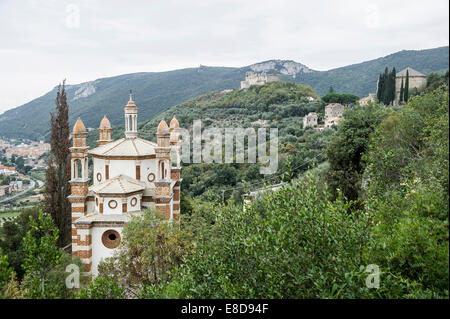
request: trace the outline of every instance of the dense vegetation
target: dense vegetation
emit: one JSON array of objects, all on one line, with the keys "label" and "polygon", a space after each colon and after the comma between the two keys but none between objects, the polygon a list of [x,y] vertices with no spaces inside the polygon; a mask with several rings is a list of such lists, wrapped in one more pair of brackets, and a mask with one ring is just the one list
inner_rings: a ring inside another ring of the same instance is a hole
[{"label": "dense vegetation", "polygon": [[[188,99],[214,90],[235,89],[239,87],[240,83],[245,77],[245,72],[250,71],[250,67],[235,68],[213,67],[202,67],[165,72],[145,72],[123,75],[95,80],[91,83],[95,88],[95,94],[75,99],[75,92],[89,91],[89,83],[84,83],[67,87],[70,123],[72,127],[78,116],[82,118],[87,127],[97,128],[102,117],[106,114],[113,125],[119,125],[123,123],[123,108],[128,98],[128,89],[133,89],[135,100],[139,108],[139,121],[148,121],[163,111]],[[363,97],[375,92],[378,74],[388,66],[394,67],[399,71],[409,66],[425,74],[432,72],[444,72],[449,66],[449,48],[448,46],[433,49],[416,51],[406,50],[373,60],[325,71],[316,71],[308,73],[298,73],[294,78],[284,74],[281,79],[311,86],[321,96],[327,93],[330,85],[338,92],[344,92]],[[43,137],[49,140],[49,126],[50,118],[49,113],[53,107],[57,87],[52,91],[32,101],[0,115],[0,136],[15,137],[25,137],[36,140]],[[265,70],[270,73],[278,70]]]},{"label": "dense vegetation", "polygon": [[[182,199],[182,223],[170,225],[151,209],[125,226],[121,245],[115,260],[110,259],[101,264],[99,278],[75,291],[61,287],[62,273],[58,271],[65,265],[64,254],[56,248],[57,231],[51,221],[40,213],[33,219],[22,243],[25,278],[19,283],[9,265],[9,251],[0,253],[0,289],[5,297],[36,297],[121,298],[127,297],[146,298],[449,298],[449,111],[448,84],[429,89],[431,85],[425,91],[410,98],[408,104],[396,109],[373,103],[347,109],[337,131],[313,132],[301,129],[292,141],[284,139],[283,148],[290,143],[301,153],[317,154],[326,150],[323,158],[328,164],[293,171],[296,151],[289,158],[287,148],[280,178],[286,182],[279,191],[261,193],[257,200],[244,207],[234,196],[223,202],[216,189],[194,192],[193,185],[207,181],[213,169],[205,169],[190,186],[186,186],[190,193]],[[277,111],[304,112],[307,107],[320,109],[324,106],[316,102],[303,102],[303,97],[288,92],[307,92],[308,88],[287,84],[274,84],[246,92],[214,93],[187,102],[176,108],[185,122],[190,114],[223,114],[216,120],[226,123],[228,117],[224,104],[246,113],[273,112],[269,125],[280,124],[290,120]],[[366,286],[368,265],[377,265],[381,271],[379,289]],[[260,97],[261,91],[277,97],[271,105],[250,102]],[[142,131],[153,135],[158,119],[141,125]],[[203,164],[191,164],[182,170],[201,170]],[[312,146],[326,138],[319,151]],[[219,125],[211,115],[209,126]],[[252,170],[239,167],[240,173]],[[172,110],[164,114],[168,119]]]}]

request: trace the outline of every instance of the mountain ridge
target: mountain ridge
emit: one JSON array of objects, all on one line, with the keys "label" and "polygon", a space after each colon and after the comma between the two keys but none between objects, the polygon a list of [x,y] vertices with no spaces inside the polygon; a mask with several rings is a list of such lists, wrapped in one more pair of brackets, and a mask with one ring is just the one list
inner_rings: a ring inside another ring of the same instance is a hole
[{"label": "mountain ridge", "polygon": [[[102,78],[66,86],[68,99],[70,123],[72,126],[77,117],[81,117],[87,127],[96,128],[103,115],[107,115],[113,125],[123,124],[123,109],[128,99],[129,88],[133,89],[134,98],[139,108],[139,122],[151,119],[165,110],[192,98],[213,91],[219,91],[227,89],[237,89],[248,71],[272,73],[280,73],[282,80],[311,86],[317,94],[322,95],[326,93],[331,85],[338,92],[352,93],[361,97],[375,91],[378,74],[384,71],[385,67],[401,69],[409,66],[424,74],[448,69],[449,46],[420,50],[404,50],[379,58],[325,71],[316,71],[301,63],[290,60],[273,59],[256,63],[242,67],[226,67],[204,66],[160,72],[137,72]],[[54,110],[57,85],[51,91],[29,102],[0,114],[0,136],[36,139],[48,139],[50,112]]]}]

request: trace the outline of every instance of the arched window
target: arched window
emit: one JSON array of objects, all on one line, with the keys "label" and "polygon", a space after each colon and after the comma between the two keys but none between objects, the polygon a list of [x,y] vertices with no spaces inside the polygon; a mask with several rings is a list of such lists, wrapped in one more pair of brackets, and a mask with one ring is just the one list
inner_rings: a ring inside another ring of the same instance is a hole
[{"label": "arched window", "polygon": [[78,179],[82,178],[82,169],[81,160],[78,159],[74,161],[74,179]]},{"label": "arched window", "polygon": [[161,179],[165,179],[165,164],[163,160],[161,163]]}]

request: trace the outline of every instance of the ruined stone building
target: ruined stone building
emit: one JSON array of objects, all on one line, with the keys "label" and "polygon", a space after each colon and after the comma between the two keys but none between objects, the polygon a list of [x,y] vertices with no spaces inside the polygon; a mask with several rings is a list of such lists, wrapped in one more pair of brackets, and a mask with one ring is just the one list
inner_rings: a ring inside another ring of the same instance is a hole
[{"label": "ruined stone building", "polygon": [[325,114],[324,119],[325,123],[325,127],[330,127],[334,125],[337,125],[339,121],[343,119],[343,115],[345,107],[342,104],[338,103],[330,103],[332,104],[328,104],[325,108]]},{"label": "ruined stone building", "polygon": [[246,74],[245,81],[241,81],[241,85],[240,88],[243,89],[247,89],[253,85],[263,85],[270,82],[280,82],[281,80],[279,75],[277,74],[270,74],[262,73],[260,74],[252,72],[246,72]]},{"label": "ruined stone building", "polygon": [[303,121],[303,128],[309,127],[313,127],[317,125],[318,125],[318,116],[315,112],[311,112],[304,116]]}]

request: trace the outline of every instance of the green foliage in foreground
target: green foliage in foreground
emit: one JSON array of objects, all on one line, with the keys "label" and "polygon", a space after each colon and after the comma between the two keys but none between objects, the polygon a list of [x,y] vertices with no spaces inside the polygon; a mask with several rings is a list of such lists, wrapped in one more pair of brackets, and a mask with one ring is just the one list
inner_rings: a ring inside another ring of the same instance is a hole
[{"label": "green foliage in foreground", "polygon": [[[354,109],[342,127],[339,138],[347,134],[348,138],[342,140],[341,148],[358,156],[354,166],[347,169],[355,175],[354,181],[360,184],[357,199],[361,202],[357,206],[340,196],[340,192],[330,193],[326,187],[317,187],[323,183],[307,177],[272,194],[267,194],[244,212],[232,204],[216,207],[214,223],[207,227],[209,236],[203,239],[200,232],[194,253],[174,273],[171,281],[145,287],[142,296],[152,298],[273,298],[449,298],[448,174],[449,152],[448,121],[448,87],[443,87],[435,91],[412,98],[408,105],[398,112],[389,112],[373,104],[365,109]],[[381,272],[379,289],[367,289],[365,267],[370,264],[379,265]],[[351,145],[364,146],[357,153]],[[382,124],[373,126],[373,119]]]},{"label": "green foliage in foreground", "polygon": [[429,297],[448,296],[449,282],[449,226],[448,222],[449,212],[449,110],[448,87],[444,86],[432,92],[413,97],[408,104],[399,113],[394,113],[383,121],[376,131],[368,151],[364,157],[367,167],[364,178],[368,181],[366,192],[367,201],[374,219],[373,237],[374,241],[373,257],[376,263],[388,266],[403,277],[407,277],[419,283],[429,291]]},{"label": "green foliage in foreground", "polygon": [[97,277],[85,287],[81,288],[80,291],[76,294],[76,298],[83,299],[120,299],[124,298],[124,288],[120,287],[118,283],[110,278],[106,277]]},{"label": "green foliage in foreground", "polygon": [[[326,188],[319,188],[313,176],[308,176],[299,183],[292,183],[277,192],[267,194],[244,212],[232,204],[216,208],[215,222],[207,227],[213,236],[199,237],[193,254],[185,259],[185,263],[171,271],[171,280],[153,285],[145,285],[140,294],[140,298],[439,298],[448,297],[448,267],[444,267],[448,257],[448,245],[441,245],[445,237],[437,235],[429,226],[421,227],[421,234],[415,234],[419,220],[413,221],[414,216],[402,217],[403,225],[389,236],[379,237],[380,227],[378,213],[386,206],[370,201],[364,210],[356,211],[339,196],[334,202],[328,199],[330,195]],[[365,285],[368,274],[364,269],[371,264],[377,264],[380,268],[380,289],[370,289]],[[399,267],[399,260],[416,267],[416,272],[411,272],[404,264]],[[429,252],[423,256],[418,252],[421,248]],[[407,243],[407,247],[400,246],[401,242]]]},{"label": "green foliage in foreground", "polygon": [[360,197],[361,187],[361,175],[364,170],[364,166],[361,160],[362,156],[367,149],[371,135],[375,129],[388,114],[390,110],[382,105],[370,102],[365,106],[356,105],[353,109],[345,111],[344,119],[339,123],[338,134],[332,138],[331,142],[327,150],[327,155],[330,166],[328,171],[327,180],[335,197],[338,189],[341,191],[348,200],[356,200]]}]

